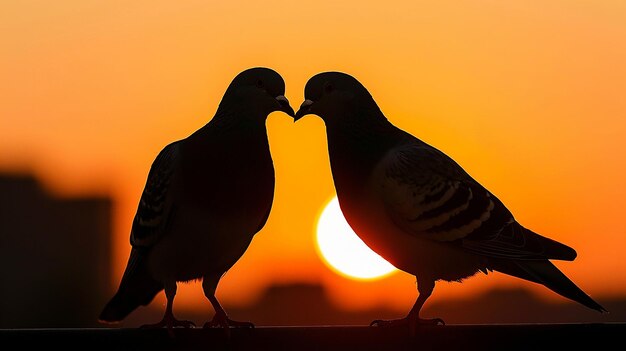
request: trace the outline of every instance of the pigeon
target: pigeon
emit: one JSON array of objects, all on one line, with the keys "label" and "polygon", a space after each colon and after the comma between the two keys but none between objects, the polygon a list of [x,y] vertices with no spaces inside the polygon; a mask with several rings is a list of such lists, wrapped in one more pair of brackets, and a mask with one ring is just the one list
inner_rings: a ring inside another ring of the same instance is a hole
[{"label": "pigeon", "polygon": [[247,249],[256,233],[264,227],[273,203],[275,176],[265,123],[268,115],[276,111],[282,111],[293,117],[294,112],[285,96],[285,85],[281,76],[273,70],[261,66],[242,71],[234,78],[226,90],[214,116],[208,123],[185,138],[171,143],[163,148],[152,163],[132,224],[130,236],[131,250],[127,265],[117,291],[101,311],[99,321],[103,323],[118,323],[141,305],[148,305],[162,289],[168,301],[163,318],[159,323],[141,326],[149,328],[166,327],[171,334],[174,327],[195,327],[191,321],[177,320],[172,312],[178,282],[201,281],[204,294],[214,308],[214,317],[203,327],[254,327],[253,323],[230,320],[216,297],[215,292],[220,279],[239,259]]},{"label": "pigeon", "polygon": [[607,311],[566,277],[550,260],[574,260],[578,253],[570,247],[536,233],[520,224],[501,201],[472,177],[456,162],[441,151],[394,125],[387,119],[367,89],[354,77],[342,72],[322,72],[310,78],[305,87],[305,100],[296,114],[295,121],[308,114],[315,114],[324,121],[332,176],[341,210],[347,221],[363,242],[397,268],[416,277],[418,293],[417,300],[406,317],[395,320],[374,320],[371,325],[376,326],[408,325],[412,329],[421,324],[445,324],[441,318],[424,319],[420,318],[420,310],[432,293],[437,281],[461,281],[480,272],[496,271],[542,285],[563,296],[602,313]]}]

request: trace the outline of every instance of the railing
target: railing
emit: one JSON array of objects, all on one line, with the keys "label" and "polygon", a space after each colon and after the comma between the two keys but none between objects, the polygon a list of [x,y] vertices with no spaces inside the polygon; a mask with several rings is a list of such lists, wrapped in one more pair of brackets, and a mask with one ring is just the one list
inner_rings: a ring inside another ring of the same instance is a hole
[{"label": "railing", "polygon": [[164,350],[315,350],[327,351],[340,350],[364,351],[368,350],[385,351],[408,350],[506,350],[600,350],[609,349],[626,350],[626,323],[597,324],[534,324],[421,326],[413,336],[405,328],[387,328],[360,326],[278,327],[259,327],[252,329],[230,329],[230,336],[222,329],[174,329],[172,336],[164,329],[94,328],[90,329],[0,329],[0,348],[4,350],[67,349],[88,350],[147,350],[151,351]]}]

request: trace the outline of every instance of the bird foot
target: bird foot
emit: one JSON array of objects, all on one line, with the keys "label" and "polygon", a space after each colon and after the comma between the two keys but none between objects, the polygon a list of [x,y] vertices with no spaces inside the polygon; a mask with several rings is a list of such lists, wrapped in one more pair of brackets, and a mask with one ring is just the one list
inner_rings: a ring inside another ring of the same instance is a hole
[{"label": "bird foot", "polygon": [[139,328],[146,329],[153,329],[166,327],[168,328],[174,328],[178,327],[189,328],[195,327],[195,323],[191,321],[185,320],[178,320],[172,317],[173,318],[164,318],[160,322],[153,324],[149,324],[143,325]]},{"label": "bird foot", "polygon": [[415,337],[420,326],[427,325],[445,325],[445,323],[442,319],[438,318],[430,319],[424,319],[417,317],[413,317],[409,316],[401,319],[389,320],[375,320],[370,323],[370,326],[383,327],[383,328],[398,327],[408,327],[410,336]]},{"label": "bird foot", "polygon": [[220,327],[227,328],[231,327],[242,328],[254,328],[254,324],[250,322],[235,321],[230,319],[225,315],[221,314],[216,314],[211,321],[205,323],[203,328],[211,328]]},{"label": "bird foot", "polygon": [[171,316],[165,316],[160,322],[153,324],[149,324],[143,325],[139,328],[146,329],[156,329],[166,327],[168,334],[170,338],[174,338],[174,334],[173,329],[177,327],[190,328],[195,327],[195,324],[193,322],[185,320],[178,320]]},{"label": "bird foot", "polygon": [[226,314],[220,313],[216,313],[212,320],[204,324],[203,328],[207,329],[208,328],[215,328],[222,327],[227,339],[230,339],[231,335],[230,327],[241,328],[254,328],[254,324],[250,322],[245,322],[235,321],[228,318]]},{"label": "bird foot", "polygon": [[405,318],[390,320],[375,320],[370,323],[370,326],[383,327],[396,327],[410,325],[445,325],[445,323],[442,319],[438,318],[429,319],[415,318],[405,317]]}]

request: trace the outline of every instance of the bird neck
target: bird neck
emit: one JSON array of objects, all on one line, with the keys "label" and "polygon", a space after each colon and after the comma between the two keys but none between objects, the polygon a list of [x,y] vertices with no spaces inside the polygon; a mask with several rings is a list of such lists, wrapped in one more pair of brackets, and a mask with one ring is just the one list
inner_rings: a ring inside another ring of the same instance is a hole
[{"label": "bird neck", "polygon": [[221,104],[213,117],[206,126],[219,129],[222,132],[227,132],[233,130],[240,131],[250,129],[256,131],[265,131],[265,124],[268,114],[253,108],[246,104]]},{"label": "bird neck", "polygon": [[326,123],[329,154],[333,176],[336,181],[344,184],[351,183],[344,187],[360,186],[355,183],[360,180],[365,182],[367,176],[375,166],[398,141],[397,135],[402,132],[393,125],[378,111],[378,115],[371,115],[377,111],[360,111],[360,115],[344,116],[334,119],[336,122]]},{"label": "bird neck", "polygon": [[220,109],[209,122],[189,136],[188,142],[204,147],[211,147],[216,143],[227,145],[235,145],[239,148],[258,148],[262,150],[269,147],[267,131],[265,124],[265,119],[259,116],[242,115],[230,110]]}]

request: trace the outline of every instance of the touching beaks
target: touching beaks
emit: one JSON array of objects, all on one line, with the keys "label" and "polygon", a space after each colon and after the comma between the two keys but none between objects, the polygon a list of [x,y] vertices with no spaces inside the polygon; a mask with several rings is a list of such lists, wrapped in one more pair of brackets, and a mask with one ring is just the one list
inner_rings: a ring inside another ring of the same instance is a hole
[{"label": "touching beaks", "polygon": [[281,106],[280,111],[282,111],[286,113],[290,116],[295,118],[294,110],[293,109],[290,105],[288,100],[284,95],[280,95],[275,98]]},{"label": "touching beaks", "polygon": [[299,109],[295,114],[294,118],[294,122],[298,120],[304,116],[310,113],[310,109],[313,102],[312,100],[306,99],[301,105]]}]

